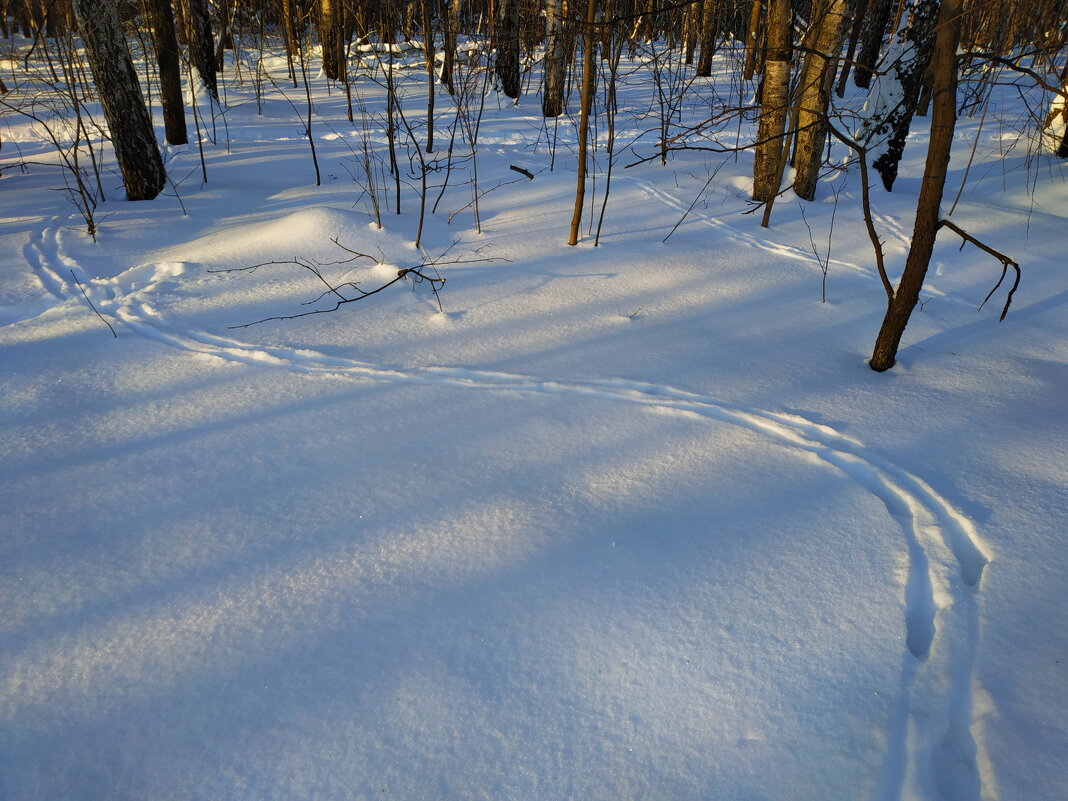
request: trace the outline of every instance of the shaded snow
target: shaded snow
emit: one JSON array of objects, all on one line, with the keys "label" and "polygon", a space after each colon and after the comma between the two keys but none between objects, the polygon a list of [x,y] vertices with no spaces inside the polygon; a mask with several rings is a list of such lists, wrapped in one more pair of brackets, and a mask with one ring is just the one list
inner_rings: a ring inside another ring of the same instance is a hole
[{"label": "shaded snow", "polygon": [[[856,175],[842,180],[825,304],[819,303],[821,274],[796,202],[779,201],[769,230],[744,214],[749,157],[731,161],[703,194],[707,165],[699,153],[616,173],[600,247],[564,245],[573,196],[573,158],[562,146],[551,173],[537,97],[487,108],[480,177],[482,234],[474,233],[464,171],[425,229],[426,254],[465,260],[441,265],[443,314],[425,286],[404,283],[331,314],[231,328],[313,307],[324,286],[299,264],[253,264],[315,259],[328,280],[371,288],[425,259],[413,246],[415,196],[378,231],[350,175],[353,141],[341,94],[318,83],[314,127],[325,184],[315,188],[306,143],[280,101],[262,118],[247,103],[229,117],[230,142],[207,147],[209,183],[200,186],[196,147],[171,150],[186,217],[175,198],[104,204],[99,242],[87,238],[45,169],[3,170],[0,447],[0,794],[6,799],[83,798],[904,799],[1055,798],[1067,780],[1063,532],[1068,529],[1068,335],[1059,240],[1068,199],[1062,163],[1046,160],[1031,191],[1023,152],[993,161],[1003,145],[988,133],[954,221],[1022,262],[1026,278],[1006,323],[979,305],[999,271],[985,254],[942,241],[896,369],[876,376],[864,364],[885,304],[857,206]],[[904,259],[923,153],[906,153],[896,193],[873,197],[892,270]],[[818,247],[825,240],[834,200],[826,183],[805,214]],[[333,239],[378,259],[343,264]],[[82,289],[120,334],[115,340],[85,302]],[[637,77],[624,96],[633,108],[644,102]],[[511,163],[538,173],[512,185]],[[253,88],[228,85],[232,105]]]}]

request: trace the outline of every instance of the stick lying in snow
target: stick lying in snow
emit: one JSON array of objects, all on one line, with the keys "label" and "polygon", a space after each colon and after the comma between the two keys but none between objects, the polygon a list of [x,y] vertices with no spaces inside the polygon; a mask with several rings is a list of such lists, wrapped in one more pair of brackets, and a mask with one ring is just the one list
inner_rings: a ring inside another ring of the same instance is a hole
[{"label": "stick lying in snow", "polygon": [[[439,309],[443,313],[439,292],[446,279],[438,275],[430,276],[423,270],[434,269],[443,264],[464,264],[495,261],[511,261],[507,259],[485,258],[461,258],[445,261],[444,257],[456,246],[457,242],[433,259],[424,250],[424,261],[417,266],[399,269],[395,277],[372,290],[363,290],[355,280],[334,285],[321,274],[324,266],[348,264],[360,258],[366,258],[381,266],[382,261],[370,255],[352,250],[333,238],[334,244],[353,255],[349,258],[333,262],[323,263],[296,257],[291,260],[265,262],[249,266],[207,271],[213,273],[251,272],[263,266],[292,264],[302,267],[312,273],[327,288],[319,296],[302,304],[306,306],[318,303],[331,294],[337,298],[333,306],[287,315],[271,316],[238,325],[228,326],[230,330],[241,329],[269,321],[290,320],[312,315],[333,312],[342,306],[372,296],[401,281],[410,279],[416,284],[424,282],[429,284]],[[343,293],[346,288],[358,294],[350,295]]]}]

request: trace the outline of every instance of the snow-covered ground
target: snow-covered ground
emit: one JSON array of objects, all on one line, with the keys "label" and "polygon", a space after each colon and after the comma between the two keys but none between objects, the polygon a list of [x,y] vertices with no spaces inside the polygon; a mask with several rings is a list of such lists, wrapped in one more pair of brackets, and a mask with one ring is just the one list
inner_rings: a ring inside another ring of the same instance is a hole
[{"label": "snow-covered ground", "polygon": [[[1006,289],[976,312],[1001,270],[996,260],[944,232],[896,368],[876,375],[865,364],[886,304],[861,216],[857,172],[830,175],[811,205],[783,196],[766,230],[745,210],[751,157],[690,151],[623,170],[623,164],[655,152],[655,132],[619,154],[598,247],[586,228],[577,248],[565,245],[574,195],[574,120],[545,125],[533,91],[514,106],[490,93],[478,139],[481,233],[474,226],[470,161],[458,164],[416,250],[417,193],[406,187],[400,216],[384,206],[380,231],[359,181],[363,126],[346,122],[344,92],[314,76],[319,187],[297,113],[303,101],[278,60],[259,115],[252,83],[225,78],[228,108],[202,182],[196,145],[167,150],[174,190],[152,202],[124,203],[116,172],[107,172],[98,241],[90,240],[33,125],[10,114],[0,120],[0,790],[2,799],[330,799],[656,800],[1059,799],[1068,785],[1068,329],[1064,239],[1068,199],[1065,162],[1033,154],[1015,129],[1014,93],[996,94],[998,122],[962,119],[946,197],[952,203],[976,138],[976,157],[952,220],[1021,264],[1025,276],[1006,321],[996,322]],[[872,192],[893,278],[904,260],[927,139],[919,118],[894,193]],[[313,273],[290,260],[321,264],[325,280],[373,289],[430,259],[426,274],[446,279],[438,306],[428,284],[404,281],[332,313],[233,327],[334,305]],[[376,168],[386,166],[380,88],[361,80]],[[650,85],[635,75],[623,89],[624,110],[649,105]],[[657,127],[656,117],[620,113],[623,138]],[[437,136],[442,157],[454,107],[439,93]],[[698,85],[680,114],[700,120],[712,91]],[[421,77],[412,72],[408,118],[421,125]],[[591,191],[596,218],[605,184],[603,151]],[[834,215],[824,303],[817,252],[824,256]]]}]

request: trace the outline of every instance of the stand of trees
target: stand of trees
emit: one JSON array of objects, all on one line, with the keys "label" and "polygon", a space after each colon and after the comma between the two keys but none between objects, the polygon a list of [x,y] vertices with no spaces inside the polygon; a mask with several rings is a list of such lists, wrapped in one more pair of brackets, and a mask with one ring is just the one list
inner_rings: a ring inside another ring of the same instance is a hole
[{"label": "stand of trees", "polygon": [[[477,144],[481,104],[492,90],[518,103],[523,94],[540,94],[541,113],[550,120],[569,114],[579,127],[579,179],[569,241],[579,241],[590,118],[606,119],[609,174],[614,160],[615,80],[623,56],[640,57],[649,67],[651,91],[660,103],[657,159],[666,163],[672,150],[754,150],[752,199],[763,206],[766,225],[776,198],[790,189],[801,199],[814,199],[830,145],[849,148],[865,177],[870,166],[891,191],[914,118],[931,113],[931,135],[910,251],[897,287],[888,278],[871,216],[865,213],[889,307],[870,365],[878,371],[892,367],[902,331],[916,303],[937,230],[950,225],[939,210],[955,119],[982,106],[995,70],[1044,87],[1051,102],[1034,120],[1050,151],[1068,159],[1068,0],[599,0],[90,0],[0,0],[0,35],[23,37],[21,60],[38,63],[58,103],[64,103],[79,120],[76,144],[63,152],[91,230],[93,206],[103,196],[93,149],[98,146],[83,121],[87,97],[97,97],[129,200],[153,199],[166,179],[143,88],[146,82],[162,112],[167,143],[187,143],[191,118],[201,143],[204,110],[183,98],[182,81],[212,104],[220,104],[220,77],[228,62],[228,50],[274,47],[285,52],[293,86],[303,83],[308,102],[305,124],[315,160],[309,80],[326,80],[343,85],[353,116],[352,74],[392,64],[396,46],[419,47],[426,58],[426,143],[416,142],[415,125],[397,99],[392,70],[382,69],[391,98],[385,124],[398,211],[404,148],[422,186],[421,215],[427,211],[428,173],[442,168],[434,153],[435,93],[446,93],[457,109],[446,159],[464,151],[472,166],[472,209],[478,225]],[[716,70],[730,70],[735,94],[702,123],[684,130],[673,127],[680,98]],[[20,98],[17,75],[10,86],[0,80],[1,112],[37,114],[38,98]],[[739,119],[755,124],[751,142],[719,136]],[[854,93],[867,91],[867,106],[840,103],[851,78]],[[139,75],[129,52],[135,43],[154,69]],[[315,58],[322,69],[320,79],[309,68]],[[791,164],[792,182],[782,186]]]}]

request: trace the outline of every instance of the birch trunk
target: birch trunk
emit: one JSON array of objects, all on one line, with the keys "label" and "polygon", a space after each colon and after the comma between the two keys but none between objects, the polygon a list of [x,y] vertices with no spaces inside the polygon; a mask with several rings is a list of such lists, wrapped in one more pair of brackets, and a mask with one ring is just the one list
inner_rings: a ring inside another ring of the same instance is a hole
[{"label": "birch trunk", "polygon": [[789,86],[792,45],[792,18],[789,0],[769,0],[766,28],[766,49],[761,111],[754,164],[753,200],[765,202],[778,193],[780,176],[779,163],[783,150],[783,140],[790,103]]},{"label": "birch trunk", "polygon": [[543,88],[542,109],[544,117],[558,117],[563,113],[564,105],[567,51],[563,34],[561,0],[545,0],[546,40],[543,64]]},{"label": "birch trunk", "polygon": [[794,190],[800,198],[814,200],[816,184],[826,141],[826,119],[837,56],[843,39],[846,14],[846,0],[822,0],[813,4],[812,34],[806,37],[807,52],[802,69],[798,92],[796,145],[794,162],[795,170]]}]

